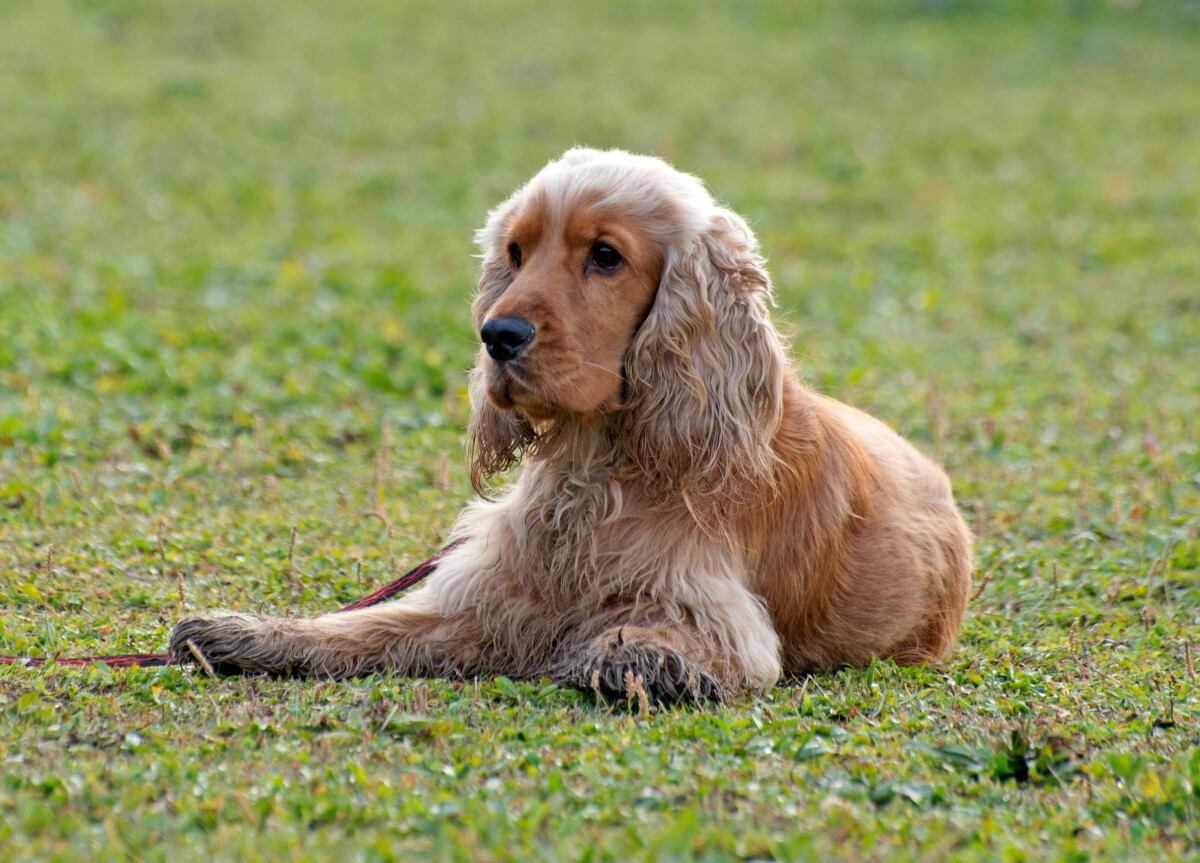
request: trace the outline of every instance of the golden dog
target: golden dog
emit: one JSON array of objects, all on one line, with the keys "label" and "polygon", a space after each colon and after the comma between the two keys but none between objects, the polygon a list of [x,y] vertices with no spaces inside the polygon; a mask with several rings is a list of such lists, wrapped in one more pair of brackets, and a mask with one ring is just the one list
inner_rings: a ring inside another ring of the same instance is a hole
[{"label": "golden dog", "polygon": [[575,148],[550,164],[490,215],[477,237],[484,261],[473,317],[483,343],[471,381],[472,478],[478,491],[492,475],[524,461],[524,469],[501,499],[469,504],[454,530],[463,541],[443,558],[428,581],[394,602],[358,611],[304,619],[221,613],[186,619],[172,633],[171,654],[190,660],[190,640],[212,665],[226,671],[332,677],[387,671],[416,676],[487,676],[553,680],[607,694],[623,694],[636,679],[652,697],[666,701],[718,699],[742,690],[765,690],[782,676],[891,658],[902,665],[938,661],[951,650],[967,603],[972,567],[971,539],[943,472],[880,421],[806,388],[792,368],[767,310],[772,288],[754,236],[742,218],[715,203],[701,182],[656,158]]}]

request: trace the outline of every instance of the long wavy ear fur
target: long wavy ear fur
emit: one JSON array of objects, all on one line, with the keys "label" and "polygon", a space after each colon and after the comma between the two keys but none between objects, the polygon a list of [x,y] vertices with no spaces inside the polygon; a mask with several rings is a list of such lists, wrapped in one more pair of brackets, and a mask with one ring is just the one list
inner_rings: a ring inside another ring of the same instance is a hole
[{"label": "long wavy ear fur", "polygon": [[680,489],[693,514],[725,512],[725,507],[763,498],[774,483],[776,460],[771,441],[781,421],[783,377],[786,363],[779,337],[770,320],[771,285],[753,234],[740,216],[719,208],[690,247],[670,251],[652,310],[633,341],[626,357],[630,427],[627,441],[637,466],[663,489]]}]

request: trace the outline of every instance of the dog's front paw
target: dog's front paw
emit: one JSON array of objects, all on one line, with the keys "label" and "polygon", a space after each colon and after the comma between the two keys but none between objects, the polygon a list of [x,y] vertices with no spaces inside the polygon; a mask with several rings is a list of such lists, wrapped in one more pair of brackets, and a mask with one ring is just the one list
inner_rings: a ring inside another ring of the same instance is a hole
[{"label": "dog's front paw", "polygon": [[639,696],[638,689],[652,701],[673,704],[699,703],[708,701],[721,702],[724,697],[723,687],[710,673],[671,647],[648,641],[636,641],[589,649],[565,665],[556,676],[558,683],[586,691],[592,691],[602,698],[633,698]]},{"label": "dog's front paw", "polygon": [[175,626],[170,639],[168,654],[173,661],[197,663],[212,673],[231,674],[251,674],[271,671],[262,662],[259,634],[263,624],[263,618],[243,613],[226,612],[210,615],[185,618]]}]

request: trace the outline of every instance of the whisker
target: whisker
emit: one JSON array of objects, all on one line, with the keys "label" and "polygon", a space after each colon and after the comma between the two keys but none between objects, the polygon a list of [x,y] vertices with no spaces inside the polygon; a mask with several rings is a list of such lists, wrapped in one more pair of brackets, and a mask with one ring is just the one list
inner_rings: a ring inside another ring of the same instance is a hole
[{"label": "whisker", "polygon": [[583,360],[579,360],[583,364],[600,370],[615,377],[620,380],[624,380],[623,376],[611,370],[597,364]]}]

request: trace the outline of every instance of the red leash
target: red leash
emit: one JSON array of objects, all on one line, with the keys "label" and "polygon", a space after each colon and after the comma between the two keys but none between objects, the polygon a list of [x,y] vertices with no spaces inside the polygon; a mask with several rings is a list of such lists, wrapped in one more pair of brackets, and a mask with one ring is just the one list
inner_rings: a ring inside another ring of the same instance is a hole
[{"label": "red leash", "polygon": [[[41,666],[51,662],[68,666],[85,666],[94,662],[102,663],[112,667],[159,667],[169,665],[172,659],[166,654],[130,654],[78,657],[60,657],[50,658],[0,655],[0,665],[24,664],[28,666]],[[459,539],[409,571],[400,578],[369,595],[340,609],[336,613],[347,612],[377,605],[423,580],[435,570],[439,560],[463,541]]]}]

